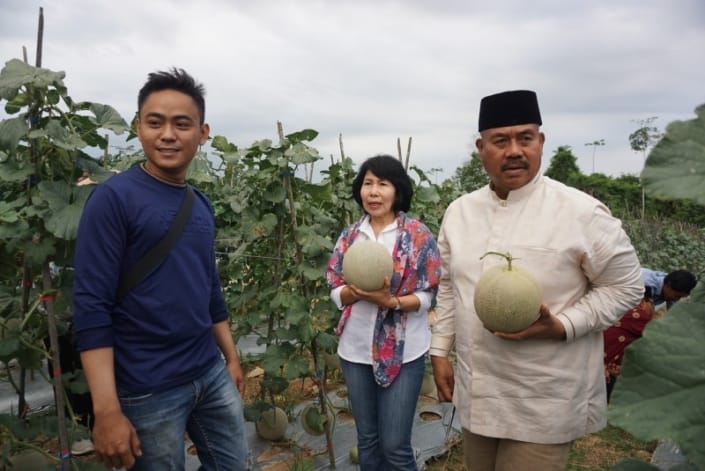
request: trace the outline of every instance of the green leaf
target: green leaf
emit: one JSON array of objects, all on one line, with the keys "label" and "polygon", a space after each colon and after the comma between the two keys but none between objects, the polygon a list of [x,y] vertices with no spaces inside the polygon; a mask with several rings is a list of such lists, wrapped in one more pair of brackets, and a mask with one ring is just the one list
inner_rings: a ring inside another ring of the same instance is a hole
[{"label": "green leaf", "polygon": [[664,136],[652,150],[646,162],[645,167],[641,175],[645,191],[650,195],[662,199],[691,199],[705,206],[705,104],[698,107],[695,111],[697,118],[686,121],[674,121],[668,125]]},{"label": "green leaf", "polygon": [[248,214],[246,220],[243,220],[244,230],[245,235],[249,240],[253,240],[270,235],[276,226],[278,221],[276,215],[271,213],[267,213],[257,220],[252,220]]},{"label": "green leaf", "polygon": [[8,361],[16,356],[20,348],[20,341],[16,336],[11,338],[6,338],[0,339],[0,361],[7,363]]},{"label": "green leaf", "polygon": [[32,86],[43,89],[53,85],[58,88],[65,89],[63,82],[65,75],[64,71],[56,72],[45,69],[31,66],[18,59],[12,59],[5,64],[0,74],[0,97],[9,100],[13,99],[21,87],[26,86]]},{"label": "green leaf", "polygon": [[292,133],[285,136],[292,144],[298,143],[304,141],[311,141],[315,139],[318,135],[318,131],[311,129],[303,129],[303,130]]},{"label": "green leaf", "polygon": [[302,377],[307,375],[309,371],[309,362],[307,358],[301,356],[297,356],[289,360],[286,365],[284,371],[285,377],[291,379]]},{"label": "green leaf", "polygon": [[5,241],[10,240],[17,237],[18,234],[21,234],[28,229],[28,225],[26,221],[22,220],[12,224],[6,223],[0,224],[0,239]]},{"label": "green leaf", "polygon": [[312,266],[307,263],[304,263],[297,266],[297,272],[301,273],[306,279],[311,281],[318,280],[323,280],[324,276],[324,272],[320,267],[316,267]]},{"label": "green leaf", "polygon": [[50,119],[46,125],[46,131],[49,138],[51,138],[54,144],[59,147],[68,150],[73,150],[83,148],[87,146],[87,143],[77,134],[70,132],[63,126],[59,120],[55,119]]},{"label": "green leaf", "polygon": [[14,160],[7,160],[7,161],[0,163],[0,181],[11,182],[21,182],[26,181],[28,177],[34,173],[32,166],[27,162],[21,162]]},{"label": "green leaf", "polygon": [[95,116],[98,127],[110,130],[117,134],[121,134],[131,128],[124,119],[119,114],[115,109],[108,105],[95,103],[91,103],[90,108],[91,111]]},{"label": "green leaf", "polygon": [[429,203],[437,203],[440,201],[440,197],[436,187],[425,186],[421,186],[416,188],[415,194],[415,198],[420,202]]},{"label": "green leaf", "polygon": [[29,127],[25,119],[21,117],[15,117],[0,121],[0,149],[3,149],[11,153],[13,153],[17,147],[20,141],[29,132]]},{"label": "green leaf", "polygon": [[43,181],[39,183],[40,197],[47,202],[51,211],[45,223],[46,228],[55,236],[61,239],[67,240],[71,240],[75,239],[76,234],[82,210],[86,200],[93,188],[92,186],[77,186],[73,187],[63,182],[55,181]]},{"label": "green leaf", "polygon": [[51,89],[47,91],[47,102],[51,105],[56,105],[58,104],[60,100],[60,96],[59,92],[55,89]]},{"label": "green leaf", "polygon": [[18,213],[16,209],[22,207],[22,203],[19,199],[12,202],[0,201],[0,222],[12,224],[18,221]]},{"label": "green leaf", "polygon": [[48,237],[36,242],[28,241],[19,246],[24,250],[25,264],[28,266],[33,266],[40,267],[47,259],[55,254],[56,249],[55,245],[56,241],[53,237]]},{"label": "green leaf", "polygon": [[319,346],[323,349],[328,352],[337,352],[338,340],[336,336],[325,332],[321,332],[317,335],[316,340]]},{"label": "green leaf", "polygon": [[311,163],[321,159],[317,150],[302,143],[296,143],[286,150],[283,154],[293,163],[297,165]]},{"label": "green leaf", "polygon": [[273,203],[280,203],[285,200],[286,196],[286,192],[281,184],[277,183],[270,185],[268,189],[264,192],[263,196],[264,200]]},{"label": "green leaf", "polygon": [[238,146],[234,144],[229,142],[227,138],[221,135],[216,135],[212,140],[210,144],[212,148],[216,149],[224,154],[232,153],[237,154],[238,150]]},{"label": "green leaf", "polygon": [[705,394],[705,344],[702,340],[705,336],[705,303],[682,300],[673,306],[666,316],[649,323],[642,338],[626,349],[622,373],[613,393],[608,415],[610,422],[643,440],[672,439],[693,463],[705,470],[705,415],[703,409]]},{"label": "green leaf", "polygon": [[263,356],[262,363],[262,367],[265,371],[266,374],[273,376],[280,376],[280,368],[283,367],[294,350],[293,346],[288,343],[283,343],[281,344],[269,344]]}]

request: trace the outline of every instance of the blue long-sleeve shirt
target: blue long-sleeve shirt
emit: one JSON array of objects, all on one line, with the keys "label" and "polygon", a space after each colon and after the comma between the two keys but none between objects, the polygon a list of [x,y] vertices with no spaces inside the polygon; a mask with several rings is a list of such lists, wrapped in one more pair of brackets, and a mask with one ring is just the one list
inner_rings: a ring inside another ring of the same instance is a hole
[{"label": "blue long-sleeve shirt", "polygon": [[663,295],[664,280],[667,275],[667,273],[646,268],[642,268],[642,277],[645,288],[645,296],[650,298],[655,306],[658,306],[666,301]]},{"label": "blue long-sleeve shirt", "polygon": [[119,391],[133,394],[160,391],[189,381],[200,375],[219,355],[212,328],[213,324],[228,318],[215,263],[213,210],[207,198],[197,190],[192,212],[178,241],[160,265],[128,293],[122,301],[115,302],[120,278],[151,248],[166,234],[179,208],[186,188],[160,182],[138,167],[134,167],[98,185],[86,203],[78,230],[75,259],[74,300],[74,324],[79,351],[112,346],[114,350],[116,383]]}]

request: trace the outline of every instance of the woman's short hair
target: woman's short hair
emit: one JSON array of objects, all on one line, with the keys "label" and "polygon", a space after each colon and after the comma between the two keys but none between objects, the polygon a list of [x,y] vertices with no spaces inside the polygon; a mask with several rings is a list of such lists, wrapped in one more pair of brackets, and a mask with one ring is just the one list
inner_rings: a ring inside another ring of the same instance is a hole
[{"label": "woman's short hair", "polygon": [[389,155],[378,155],[369,158],[363,162],[353,182],[352,187],[353,197],[360,207],[364,209],[361,196],[361,190],[365,176],[368,171],[377,177],[389,181],[395,187],[395,198],[392,210],[396,213],[399,211],[409,211],[413,194],[413,186],[410,178],[399,160]]}]

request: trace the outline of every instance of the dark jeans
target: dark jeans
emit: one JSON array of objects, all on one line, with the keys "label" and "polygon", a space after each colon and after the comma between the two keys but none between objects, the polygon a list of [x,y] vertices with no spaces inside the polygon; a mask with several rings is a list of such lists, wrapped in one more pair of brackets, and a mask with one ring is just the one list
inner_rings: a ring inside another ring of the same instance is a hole
[{"label": "dark jeans", "polygon": [[425,357],[421,356],[417,359],[402,365],[400,373],[390,386],[385,388],[378,385],[373,377],[372,365],[354,363],[341,359],[341,366],[348,392],[357,431],[357,444],[361,471],[413,471],[417,469],[415,454],[411,444],[412,428],[425,367]]}]

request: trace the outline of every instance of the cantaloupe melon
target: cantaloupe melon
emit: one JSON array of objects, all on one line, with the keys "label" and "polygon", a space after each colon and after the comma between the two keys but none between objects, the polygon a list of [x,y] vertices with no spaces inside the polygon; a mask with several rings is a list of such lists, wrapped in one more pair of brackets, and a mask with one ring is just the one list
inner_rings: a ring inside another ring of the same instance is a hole
[{"label": "cantaloupe melon", "polygon": [[266,410],[261,413],[260,418],[256,421],[255,426],[256,431],[261,438],[274,441],[281,440],[285,435],[288,425],[288,418],[286,412],[282,409],[278,407],[274,407]]},{"label": "cantaloupe melon", "polygon": [[482,258],[489,254],[499,255],[505,258],[507,263],[490,268],[482,274],[475,288],[474,299],[474,305],[477,316],[488,330],[495,332],[515,333],[526,328],[538,319],[540,306],[542,301],[542,291],[532,274],[525,269],[512,263],[513,258],[510,253],[487,252]]},{"label": "cantaloupe melon", "polygon": [[384,284],[384,277],[392,277],[393,267],[393,261],[391,255],[385,246],[378,242],[371,240],[356,240],[348,249],[344,255],[342,267],[343,276],[347,284],[353,285],[365,291],[373,291],[382,288]]},{"label": "cantaloupe melon", "polygon": [[9,457],[11,463],[5,469],[8,471],[34,471],[46,469],[49,465],[49,459],[44,454],[37,450],[28,449],[14,456]]}]

